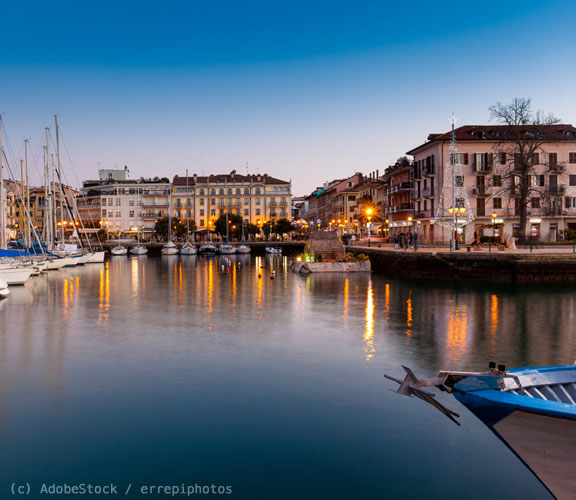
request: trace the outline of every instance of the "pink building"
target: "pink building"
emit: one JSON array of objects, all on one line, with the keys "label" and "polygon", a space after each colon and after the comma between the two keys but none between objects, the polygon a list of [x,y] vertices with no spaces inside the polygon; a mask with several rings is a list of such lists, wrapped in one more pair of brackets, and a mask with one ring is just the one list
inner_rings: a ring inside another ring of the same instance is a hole
[{"label": "pink building", "polygon": [[[475,234],[492,236],[494,229],[485,227],[496,221],[503,230],[505,239],[519,235],[519,202],[516,177],[511,166],[513,153],[503,153],[501,139],[503,127],[486,125],[476,126],[466,125],[455,129],[459,159],[463,169],[463,178],[456,181],[464,183],[475,219],[463,228],[463,237],[466,242],[472,242]],[[537,240],[557,241],[565,229],[576,229],[576,128],[568,124],[542,126],[542,145],[533,156],[532,173],[530,180],[532,196],[529,200],[526,234],[533,234]],[[451,132],[442,134],[430,134],[426,142],[406,153],[414,157],[413,174],[413,197],[414,209],[413,230],[418,232],[422,243],[449,243],[451,230],[434,224],[433,219],[436,214],[443,184],[445,166],[448,161]]]}]

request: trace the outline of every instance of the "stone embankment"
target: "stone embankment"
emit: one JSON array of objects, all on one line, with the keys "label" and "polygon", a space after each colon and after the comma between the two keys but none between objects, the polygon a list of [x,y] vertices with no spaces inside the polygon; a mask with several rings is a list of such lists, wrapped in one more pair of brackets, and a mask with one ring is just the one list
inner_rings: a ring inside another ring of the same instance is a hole
[{"label": "stone embankment", "polygon": [[339,273],[360,272],[371,272],[371,263],[367,259],[366,261],[356,262],[302,262],[294,261],[290,263],[290,268],[293,272],[306,274],[311,273],[320,273],[335,272]]},{"label": "stone embankment", "polygon": [[450,278],[513,281],[526,282],[571,281],[576,282],[576,253],[529,253],[520,251],[516,252],[454,252],[423,249],[416,252],[412,249],[406,251],[383,248],[354,247],[347,247],[347,251],[357,254],[365,254],[369,256],[372,264],[372,270],[379,273],[409,277]]}]

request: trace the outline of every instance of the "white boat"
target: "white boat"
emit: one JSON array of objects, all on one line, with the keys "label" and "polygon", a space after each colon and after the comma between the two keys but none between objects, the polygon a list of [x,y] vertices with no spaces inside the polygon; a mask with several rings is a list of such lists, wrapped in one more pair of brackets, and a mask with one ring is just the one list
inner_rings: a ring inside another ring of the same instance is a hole
[{"label": "white boat", "polygon": [[477,417],[513,451],[552,494],[559,499],[573,499],[576,488],[576,478],[573,465],[576,461],[576,365],[550,366],[531,368],[508,369],[491,361],[487,372],[460,372],[442,371],[434,378],[419,380],[409,368],[403,367],[407,374],[403,381],[387,375],[384,376],[400,384],[397,392],[404,395],[415,396],[433,405],[449,418],[458,424],[456,417],[460,416],[435,399],[435,394],[422,390],[422,387],[434,386],[451,394]]},{"label": "white boat", "polygon": [[4,280],[8,285],[23,285],[29,278],[32,275],[33,269],[32,267],[14,267],[10,268],[0,268],[0,279]]},{"label": "white boat", "polygon": [[86,264],[93,263],[103,263],[105,258],[105,252],[103,251],[91,251],[93,252],[89,252],[86,256],[85,262]]},{"label": "white boat", "polygon": [[182,255],[196,255],[198,252],[197,247],[190,242],[188,240],[182,247],[180,251],[181,256]]},{"label": "white boat", "polygon": [[236,253],[242,254],[246,254],[251,252],[251,248],[243,243],[242,244],[236,247]]},{"label": "white boat", "polygon": [[210,241],[206,241],[200,246],[199,251],[200,254],[209,255],[214,255],[218,253],[218,248]]},{"label": "white boat", "polygon": [[63,268],[66,264],[66,259],[60,258],[56,258],[48,261],[47,268],[47,270],[57,270]]},{"label": "white boat", "polygon": [[3,279],[0,279],[0,299],[5,298],[10,294],[10,291],[9,291],[7,282]]},{"label": "white boat", "polygon": [[219,253],[222,254],[232,254],[236,253],[236,248],[232,244],[224,243],[219,246]]},{"label": "white boat", "polygon": [[174,255],[179,253],[179,249],[174,242],[170,241],[163,246],[163,247],[161,251],[163,255]]},{"label": "white boat", "polygon": [[130,253],[134,255],[144,255],[148,253],[148,249],[145,247],[139,244],[137,246],[133,247],[130,249]]},{"label": "white boat", "polygon": [[127,251],[126,247],[119,245],[116,246],[111,249],[111,251],[112,255],[117,256],[121,256],[126,255],[128,251]]},{"label": "white boat", "polygon": [[282,249],[279,247],[275,247],[268,245],[265,248],[266,253],[276,255],[282,254]]}]

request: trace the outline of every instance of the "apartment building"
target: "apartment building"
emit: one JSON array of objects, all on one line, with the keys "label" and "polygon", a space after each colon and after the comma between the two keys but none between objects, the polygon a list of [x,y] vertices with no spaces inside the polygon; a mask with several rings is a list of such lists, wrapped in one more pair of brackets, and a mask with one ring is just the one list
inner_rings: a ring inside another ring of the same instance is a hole
[{"label": "apartment building", "polygon": [[267,221],[273,221],[283,218],[291,219],[291,182],[277,179],[267,174],[247,175],[240,175],[234,169],[228,174],[220,174],[205,176],[194,175],[189,177],[174,176],[172,186],[172,215],[184,220],[191,219],[195,221],[199,231],[211,227],[217,219],[226,212],[240,216],[248,223],[260,225]]},{"label": "apartment building", "polygon": [[120,170],[113,170],[105,169],[99,170],[99,179],[84,181],[79,196],[76,201],[82,224],[86,233],[93,233],[103,228],[110,232],[116,232],[125,233],[137,228],[149,234],[154,231],[156,222],[161,218],[168,216],[168,212],[171,189],[168,179],[143,179],[133,180],[129,179],[129,172],[126,167]]},{"label": "apartment building", "polygon": [[[467,125],[454,129],[458,146],[458,161],[462,165],[463,176],[455,181],[465,188],[475,219],[463,228],[464,241],[471,242],[475,233],[493,235],[493,224],[497,225],[505,238],[518,237],[520,230],[520,203],[518,185],[519,178],[515,173],[513,146],[502,142],[504,126],[480,125]],[[526,134],[539,133],[541,146],[532,155],[531,195],[529,200],[526,234],[531,234],[536,239],[555,241],[566,228],[576,229],[576,128],[568,124],[540,126],[536,132],[526,125]],[[422,242],[436,242],[446,244],[450,239],[450,230],[434,224],[445,175],[445,164],[449,161],[450,131],[442,134],[430,134],[425,142],[406,153],[414,157],[412,179],[414,212],[412,224],[414,230],[418,230]]]}]

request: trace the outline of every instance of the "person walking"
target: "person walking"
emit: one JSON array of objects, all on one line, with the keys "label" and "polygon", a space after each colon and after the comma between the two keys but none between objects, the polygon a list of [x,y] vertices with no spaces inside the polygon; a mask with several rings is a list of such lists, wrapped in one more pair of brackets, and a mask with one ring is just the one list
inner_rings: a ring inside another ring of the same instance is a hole
[{"label": "person walking", "polygon": [[414,233],[413,239],[414,245],[414,251],[417,251],[418,249],[418,233]]}]

